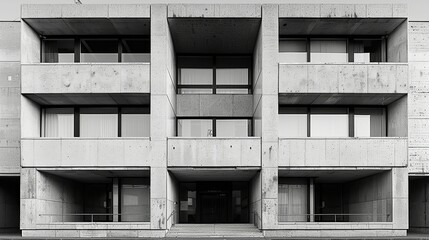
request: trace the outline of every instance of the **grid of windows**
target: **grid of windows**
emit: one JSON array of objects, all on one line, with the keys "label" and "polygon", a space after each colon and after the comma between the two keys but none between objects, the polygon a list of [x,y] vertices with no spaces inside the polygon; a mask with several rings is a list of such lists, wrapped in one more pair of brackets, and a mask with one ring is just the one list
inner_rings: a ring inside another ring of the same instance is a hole
[{"label": "grid of windows", "polygon": [[150,40],[146,37],[126,37],[122,38],[102,37],[81,37],[71,38],[63,37],[56,38],[47,38],[42,40],[42,55],[41,62],[46,63],[71,63],[75,62],[90,63],[140,62],[150,62]]},{"label": "grid of windows", "polygon": [[355,37],[353,38],[322,38],[314,37],[310,38],[306,37],[304,38],[281,38],[279,44],[279,62],[284,63],[302,63],[306,62],[317,63],[340,63],[355,62],[359,63],[382,62],[386,62],[386,45],[384,37],[364,38]]},{"label": "grid of windows", "polygon": [[149,107],[61,107],[47,107],[42,109],[42,121],[41,136],[44,137],[149,137],[150,133],[150,122]]},{"label": "grid of windows", "polygon": [[291,107],[281,106],[279,110],[279,136],[283,137],[297,138],[306,137],[385,137],[387,134],[386,120],[387,116],[385,107],[372,106],[354,107]]},{"label": "grid of windows", "polygon": [[178,80],[177,87],[177,93],[182,94],[252,94],[252,67],[252,56],[178,56],[177,61]]}]

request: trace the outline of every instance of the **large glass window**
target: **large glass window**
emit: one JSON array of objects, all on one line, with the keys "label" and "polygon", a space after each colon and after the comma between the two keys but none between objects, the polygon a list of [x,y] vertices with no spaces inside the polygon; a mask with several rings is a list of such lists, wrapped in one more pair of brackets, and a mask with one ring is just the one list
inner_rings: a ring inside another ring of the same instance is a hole
[{"label": "large glass window", "polygon": [[354,115],[354,137],[382,137],[386,136],[386,118],[385,109],[381,108],[356,108]]},{"label": "large glass window", "polygon": [[353,41],[354,57],[354,62],[364,63],[377,62],[381,62],[383,61],[382,56],[382,43],[381,39],[371,40],[365,40],[357,39]]},{"label": "large glass window", "polygon": [[150,115],[146,113],[145,109],[139,108],[122,108],[121,121],[121,137],[150,137]]},{"label": "large glass window", "polygon": [[212,121],[211,119],[179,119],[178,122],[178,136],[183,137],[211,137],[213,136],[213,132]]},{"label": "large glass window", "polygon": [[118,39],[81,39],[81,62],[88,63],[119,62],[118,55]]},{"label": "large glass window", "polygon": [[310,47],[311,51],[310,60],[313,63],[344,63],[348,62],[347,45],[347,41],[343,40],[312,40],[310,43]]},{"label": "large glass window", "polygon": [[178,70],[179,74],[178,83],[178,93],[183,94],[208,94],[212,93],[223,94],[248,94],[251,90],[250,79],[251,57],[244,56],[246,57],[230,56],[226,57],[222,56],[178,56]]},{"label": "large glass window", "polygon": [[280,178],[278,188],[278,197],[279,219],[280,222],[288,222],[286,221],[294,222],[298,222],[307,221],[308,214],[307,210],[308,194],[308,180],[299,178]]},{"label": "large glass window", "polygon": [[113,108],[82,108],[80,114],[80,137],[118,137],[118,118],[117,109]]},{"label": "large glass window", "polygon": [[122,39],[122,62],[150,62],[150,40],[148,39]]},{"label": "large glass window", "polygon": [[310,133],[311,137],[349,137],[349,120],[348,109],[344,108],[312,108],[311,110],[310,127],[311,125]]},{"label": "large glass window", "polygon": [[46,63],[73,63],[74,61],[74,39],[44,39],[43,42],[43,55],[42,53],[43,58],[42,61]]},{"label": "large glass window", "polygon": [[74,137],[74,108],[49,108],[44,110],[43,119],[44,117],[43,132],[42,136],[47,137]]},{"label": "large glass window", "polygon": [[279,62],[284,63],[300,63],[307,62],[307,41],[305,40],[295,40],[291,39],[293,40],[286,40],[280,41],[279,48],[280,53],[279,56]]},{"label": "large glass window", "polygon": [[227,120],[217,120],[216,123],[216,136],[219,137],[248,137],[249,127],[249,120],[245,119],[241,119],[235,120],[225,119]]},{"label": "large glass window", "polygon": [[150,222],[150,188],[149,179],[145,178],[122,178],[120,188],[121,197],[120,201],[121,219],[122,222]]}]

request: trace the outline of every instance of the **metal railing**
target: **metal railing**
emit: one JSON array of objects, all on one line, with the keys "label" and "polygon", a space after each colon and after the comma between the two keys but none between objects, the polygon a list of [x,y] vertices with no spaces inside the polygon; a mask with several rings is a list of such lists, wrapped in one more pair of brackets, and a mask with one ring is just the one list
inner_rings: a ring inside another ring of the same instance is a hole
[{"label": "metal railing", "polygon": [[298,214],[278,215],[278,222],[391,222],[391,214],[374,214],[370,213],[358,214],[340,214]]},{"label": "metal railing", "polygon": [[171,219],[172,223],[171,221],[171,226],[174,226],[176,223],[176,216],[175,218],[176,214],[176,212],[174,209],[168,217],[166,221],[168,227],[168,223],[170,220]]},{"label": "metal railing", "polygon": [[68,214],[39,214],[40,217],[48,217],[50,222],[117,222],[149,222],[150,218],[145,220],[145,216],[149,216],[146,214],[124,214],[102,213],[70,213]]}]

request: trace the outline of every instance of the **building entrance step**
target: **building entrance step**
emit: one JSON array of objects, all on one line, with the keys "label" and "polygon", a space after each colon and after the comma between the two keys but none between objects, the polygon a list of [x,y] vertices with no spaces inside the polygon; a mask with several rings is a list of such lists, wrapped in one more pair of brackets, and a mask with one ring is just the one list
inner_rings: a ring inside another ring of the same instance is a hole
[{"label": "building entrance step", "polygon": [[249,238],[262,238],[263,236],[262,232],[252,224],[176,224],[169,230],[166,236],[168,238],[193,238],[216,237],[226,237]]}]

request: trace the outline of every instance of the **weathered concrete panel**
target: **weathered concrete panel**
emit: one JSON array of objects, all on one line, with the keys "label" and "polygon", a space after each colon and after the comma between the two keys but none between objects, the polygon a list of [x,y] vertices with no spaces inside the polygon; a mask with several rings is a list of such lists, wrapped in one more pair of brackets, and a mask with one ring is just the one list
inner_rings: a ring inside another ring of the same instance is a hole
[{"label": "weathered concrete panel", "polygon": [[59,139],[53,138],[36,138],[32,139],[21,139],[22,153],[21,163],[23,167],[86,167],[131,166],[151,166],[152,158],[157,155],[152,155],[152,144],[148,138],[122,138],[102,139],[80,138],[82,139],[66,138]]},{"label": "weathered concrete panel", "polygon": [[168,167],[176,167],[180,166],[185,167],[219,167],[232,166],[261,166],[261,142],[260,138],[248,138],[168,138]]},{"label": "weathered concrete panel", "polygon": [[110,18],[150,18],[150,5],[146,4],[109,4],[108,7],[108,13]]},{"label": "weathered concrete panel", "polygon": [[20,42],[21,26],[21,22],[0,22],[0,36],[0,61],[15,61],[20,62]]},{"label": "weathered concrete panel", "polygon": [[261,5],[257,4],[168,4],[168,18],[177,17],[187,17],[210,18],[261,18]]},{"label": "weathered concrete panel", "polygon": [[210,94],[179,94],[176,96],[177,112],[177,116],[182,117],[190,117],[211,116],[209,117],[218,116],[226,116],[253,117],[253,95],[231,94],[220,94],[216,95]]},{"label": "weathered concrete panel", "polygon": [[25,64],[21,66],[22,82],[22,93],[150,93],[150,64]]},{"label": "weathered concrete panel", "polygon": [[402,167],[407,166],[408,152],[407,150],[408,146],[406,138],[370,138],[330,139],[318,139],[314,138],[304,139],[288,139],[284,138],[279,140],[279,166],[296,167]]},{"label": "weathered concrete panel", "polygon": [[330,65],[322,64],[285,64],[279,63],[279,92],[282,93],[408,93],[408,64],[341,64]]},{"label": "weathered concrete panel", "polygon": [[409,22],[408,34],[409,38],[409,42],[408,46],[409,50],[409,61],[412,62],[425,61],[429,61],[429,22]]}]

